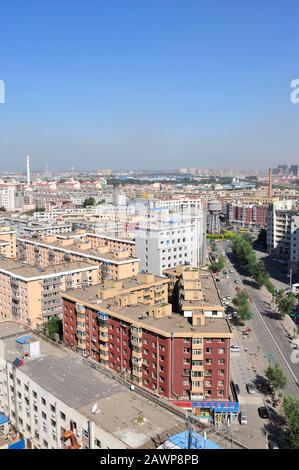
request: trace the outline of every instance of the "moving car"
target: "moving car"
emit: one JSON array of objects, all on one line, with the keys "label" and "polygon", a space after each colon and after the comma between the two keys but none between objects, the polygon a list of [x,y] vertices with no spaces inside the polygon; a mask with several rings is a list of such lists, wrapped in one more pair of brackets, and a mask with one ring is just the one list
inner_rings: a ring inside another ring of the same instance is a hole
[{"label": "moving car", "polygon": [[259,416],[263,419],[268,419],[269,417],[269,413],[267,407],[263,406],[258,408],[258,412]]},{"label": "moving car", "polygon": [[237,280],[236,278],[235,283],[238,284],[239,282],[238,278]]},{"label": "moving car", "polygon": [[247,383],[246,386],[247,392],[250,394],[254,394],[258,391],[257,390],[254,384],[250,383]]},{"label": "moving car", "polygon": [[232,352],[240,352],[241,350],[240,346],[236,345],[232,345],[230,349],[231,349]]}]

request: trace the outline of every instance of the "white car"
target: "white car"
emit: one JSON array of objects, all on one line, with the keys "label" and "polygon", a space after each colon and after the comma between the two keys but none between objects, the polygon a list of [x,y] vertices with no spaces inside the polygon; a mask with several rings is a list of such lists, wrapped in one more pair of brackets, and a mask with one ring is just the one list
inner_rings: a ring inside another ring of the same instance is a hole
[{"label": "white car", "polygon": [[231,300],[231,296],[227,296],[226,299],[227,300]]},{"label": "white car", "polygon": [[227,279],[229,279],[229,276],[227,275],[224,277]]},{"label": "white car", "polygon": [[222,297],[222,301],[226,301],[228,299],[226,297]]},{"label": "white car", "polygon": [[232,352],[240,352],[241,350],[241,348],[237,345],[232,345],[230,349],[231,349]]}]

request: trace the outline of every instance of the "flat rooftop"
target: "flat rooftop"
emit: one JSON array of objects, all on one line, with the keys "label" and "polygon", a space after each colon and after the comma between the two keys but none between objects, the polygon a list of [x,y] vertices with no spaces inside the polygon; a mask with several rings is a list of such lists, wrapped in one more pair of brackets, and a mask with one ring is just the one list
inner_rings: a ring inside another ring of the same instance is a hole
[{"label": "flat rooftop", "polygon": [[[70,407],[75,409],[88,419],[92,419],[95,423],[108,432],[116,436],[123,441],[125,447],[139,447],[158,434],[164,433],[173,428],[182,424],[183,420],[150,401],[105,375],[100,371],[94,369],[85,363],[83,358],[44,340],[28,329],[13,322],[1,322],[0,327],[0,338],[5,346],[0,351],[7,361],[12,362],[21,351],[16,339],[29,334],[35,339],[40,341],[40,356],[33,358],[25,358],[25,363],[20,367],[21,371],[27,375],[47,391]],[[99,413],[92,415],[91,410],[95,402],[98,406]],[[140,417],[144,417],[142,424],[140,424]]]},{"label": "flat rooftop", "polygon": [[[78,254],[88,257],[92,257],[93,259],[112,261],[116,264],[125,264],[133,261],[137,262],[140,259],[136,257],[127,256],[123,258],[117,258],[114,252],[102,253],[96,249],[88,249],[84,250],[80,249],[76,243],[73,243],[69,245],[63,245],[56,241],[51,242],[47,242],[43,240],[33,240],[30,238],[21,237],[23,238],[19,238],[20,241],[24,240],[26,242],[42,246],[46,246],[46,247],[58,249],[62,251],[71,253]],[[131,240],[125,240],[129,242]],[[103,236],[102,238],[107,238]]]},{"label": "flat rooftop", "polygon": [[[109,310],[122,318],[126,317],[128,321],[143,324],[145,329],[158,330],[169,336],[176,333],[216,333],[231,334],[231,330],[226,318],[212,318],[206,317],[205,325],[201,326],[195,326],[188,322],[187,318],[180,314],[174,313],[168,316],[161,318],[154,318],[147,315],[148,310],[153,306],[147,304],[139,303],[126,307],[122,306],[118,306],[113,297],[106,300],[101,300],[97,295],[102,284],[97,285],[91,286],[81,289],[71,289],[61,295],[63,296],[70,297],[83,304],[88,304],[97,310]],[[157,280],[162,279],[156,276]],[[128,278],[128,287],[130,282]],[[134,287],[138,287],[137,283]]]},{"label": "flat rooftop", "polygon": [[71,272],[78,271],[86,269],[97,269],[98,266],[87,262],[81,261],[71,262],[67,262],[55,265],[51,265],[45,268],[38,268],[28,264],[20,262],[15,261],[11,259],[3,257],[0,257],[0,272],[6,272],[12,275],[12,276],[27,280],[29,280],[32,278],[40,278],[47,277],[52,275]]}]

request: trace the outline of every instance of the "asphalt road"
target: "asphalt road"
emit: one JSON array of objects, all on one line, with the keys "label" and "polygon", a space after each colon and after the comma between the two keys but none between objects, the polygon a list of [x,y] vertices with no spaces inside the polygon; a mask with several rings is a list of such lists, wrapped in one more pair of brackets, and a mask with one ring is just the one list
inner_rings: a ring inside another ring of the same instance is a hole
[{"label": "asphalt road", "polygon": [[[288,381],[283,393],[299,398],[299,389],[298,385],[299,379],[299,363],[296,364],[292,363],[291,358],[292,349],[285,330],[280,320],[276,319],[271,312],[270,303],[271,295],[264,289],[258,290],[250,278],[240,273],[236,261],[234,254],[228,252],[228,258],[232,263],[227,265],[226,270],[232,269],[234,273],[229,273],[230,279],[221,281],[219,284],[220,291],[226,292],[223,285],[227,284],[227,293],[232,296],[236,293],[234,280],[238,279],[241,281],[239,285],[245,288],[252,302],[253,317],[250,323],[256,337],[261,350],[260,352],[268,362],[272,364],[278,362],[286,375]],[[223,242],[218,244],[220,251],[224,246],[227,247],[227,243]],[[228,293],[233,291],[234,294]]]}]

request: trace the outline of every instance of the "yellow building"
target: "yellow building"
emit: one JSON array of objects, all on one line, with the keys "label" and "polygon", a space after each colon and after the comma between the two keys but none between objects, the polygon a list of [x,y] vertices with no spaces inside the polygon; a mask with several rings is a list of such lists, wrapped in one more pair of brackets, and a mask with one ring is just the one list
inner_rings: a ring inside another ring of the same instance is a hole
[{"label": "yellow building", "polygon": [[131,241],[98,236],[94,234],[77,233],[64,236],[49,236],[40,238],[36,240],[21,238],[18,239],[19,259],[33,266],[38,266],[43,268],[67,261],[83,261],[100,266],[101,274],[101,280],[110,279],[116,280],[125,278],[136,275],[139,271],[139,259],[132,254],[135,249],[135,244]]},{"label": "yellow building", "polygon": [[2,255],[8,258],[15,259],[16,259],[16,232],[12,230],[9,226],[0,226],[0,255]]},{"label": "yellow building", "polygon": [[34,327],[56,315],[61,316],[62,310],[62,299],[61,294],[69,289],[92,286],[99,282],[100,273],[99,266],[93,265],[82,261],[76,262],[70,262],[48,267],[44,269],[34,267],[24,263],[20,263],[6,258],[0,259],[0,320],[7,320],[12,319]]}]

